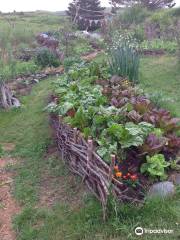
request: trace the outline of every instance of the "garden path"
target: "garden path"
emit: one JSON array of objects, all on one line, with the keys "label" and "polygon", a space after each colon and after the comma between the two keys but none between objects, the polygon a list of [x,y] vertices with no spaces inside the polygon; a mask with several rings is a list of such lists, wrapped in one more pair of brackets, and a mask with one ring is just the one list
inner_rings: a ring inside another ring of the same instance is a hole
[{"label": "garden path", "polygon": [[[14,240],[16,239],[16,235],[14,229],[13,231],[12,222],[12,217],[17,214],[20,210],[20,208],[16,202],[12,194],[11,189],[13,182],[13,178],[14,172],[9,169],[8,166],[12,166],[16,164],[17,163],[17,159],[13,158],[9,155],[0,158],[0,239],[3,240]],[[7,152],[14,150],[15,146],[11,143],[4,143],[6,144],[2,144],[4,152],[9,151]]]}]

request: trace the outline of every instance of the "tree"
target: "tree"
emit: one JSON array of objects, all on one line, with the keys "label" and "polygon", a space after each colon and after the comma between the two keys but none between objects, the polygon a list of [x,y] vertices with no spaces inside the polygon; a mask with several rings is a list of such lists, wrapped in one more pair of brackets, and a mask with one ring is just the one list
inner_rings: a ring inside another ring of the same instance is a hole
[{"label": "tree", "polygon": [[94,30],[100,27],[101,25],[101,21],[103,21],[104,17],[104,9],[106,8],[101,7],[100,2],[99,0],[73,0],[73,2],[69,4],[68,10],[67,13],[71,18],[72,21],[77,23],[80,30]]},{"label": "tree", "polygon": [[120,6],[128,6],[128,7],[133,5],[135,4],[139,4],[143,6],[144,7],[145,7],[150,10],[153,10],[167,7],[170,8],[174,7],[176,3],[175,4],[174,0],[111,0],[110,2],[113,8],[118,8]]}]

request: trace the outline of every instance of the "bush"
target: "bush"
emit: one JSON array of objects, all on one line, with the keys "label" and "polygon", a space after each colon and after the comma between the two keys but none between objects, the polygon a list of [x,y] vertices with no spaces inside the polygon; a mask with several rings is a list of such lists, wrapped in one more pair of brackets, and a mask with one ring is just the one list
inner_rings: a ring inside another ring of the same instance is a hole
[{"label": "bush", "polygon": [[129,7],[124,10],[124,11],[119,13],[119,16],[118,16],[121,23],[125,25],[138,24],[143,22],[146,18],[150,16],[151,13],[145,8],[142,8],[142,6],[135,5],[135,6],[129,8]]},{"label": "bush", "polygon": [[52,67],[50,66],[57,67],[60,65],[60,61],[57,56],[48,49],[46,48],[42,48],[44,49],[40,49],[37,54],[35,58],[35,63],[40,66],[43,67],[48,67],[46,66]]},{"label": "bush", "polygon": [[109,54],[110,72],[112,75],[116,75],[124,77],[128,77],[128,79],[134,83],[138,81],[139,63],[139,58],[138,47],[136,43],[132,38],[130,35],[123,36],[123,35],[116,34],[113,39],[113,43],[111,47],[110,48]]},{"label": "bush", "polygon": [[163,39],[171,41],[172,39],[175,40],[175,25],[176,27],[175,19],[171,16],[169,11],[167,9],[163,9],[165,10],[156,11],[148,20],[146,24],[148,25],[149,24],[154,26],[154,27],[156,38],[163,38]]},{"label": "bush", "polygon": [[172,24],[172,19],[170,15],[168,10],[165,9],[165,10],[156,11],[149,19],[151,23],[158,24],[159,24],[159,25],[161,28],[166,27]]}]

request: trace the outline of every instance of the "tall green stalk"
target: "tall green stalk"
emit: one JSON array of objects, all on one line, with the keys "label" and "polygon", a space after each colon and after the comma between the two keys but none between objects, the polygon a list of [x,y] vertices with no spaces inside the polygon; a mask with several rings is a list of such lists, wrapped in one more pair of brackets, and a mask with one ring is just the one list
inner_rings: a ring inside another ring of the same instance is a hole
[{"label": "tall green stalk", "polygon": [[129,37],[120,36],[118,39],[117,36],[113,39],[113,43],[109,50],[109,55],[110,73],[113,75],[117,75],[121,76],[126,77],[131,81],[136,84],[138,81],[139,65],[140,59],[138,51],[136,44],[134,44],[133,40],[128,36]]}]

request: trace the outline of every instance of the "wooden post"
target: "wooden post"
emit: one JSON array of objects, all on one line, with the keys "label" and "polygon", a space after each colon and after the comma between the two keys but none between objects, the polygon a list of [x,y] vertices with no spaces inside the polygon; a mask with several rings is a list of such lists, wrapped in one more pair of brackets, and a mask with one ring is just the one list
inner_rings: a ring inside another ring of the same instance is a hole
[{"label": "wooden post", "polygon": [[[72,168],[75,168],[75,170],[78,164],[78,157],[77,159],[76,155],[72,155],[74,156],[71,156],[71,160]],[[76,145],[77,141],[78,132],[77,128],[73,128],[73,141]]]},{"label": "wooden post", "polygon": [[77,19],[80,8],[79,5],[78,7],[76,3],[75,7],[76,9],[76,13],[74,18],[73,23],[76,23],[76,19]]},{"label": "wooden post", "polygon": [[115,155],[111,155],[111,162],[109,172],[109,184],[111,184],[113,176],[113,171],[114,169],[116,156]]},{"label": "wooden post", "polygon": [[93,156],[93,141],[91,137],[88,137],[88,142],[87,157],[87,166],[89,166],[89,162],[92,162]]},{"label": "wooden post", "polygon": [[[60,132],[60,126],[62,122],[62,117],[63,119],[62,115],[59,115],[58,118],[59,123],[59,127],[57,131],[58,132],[56,133]],[[64,151],[62,146],[60,150],[59,148],[60,154],[61,152],[61,157],[62,161],[64,161],[65,163],[64,156]],[[58,133],[57,135],[57,140],[59,143]],[[59,133],[59,134],[60,134],[61,133]]]},{"label": "wooden post", "polygon": [[77,128],[73,128],[74,131],[73,132],[74,137],[73,135],[74,140],[74,143],[77,143],[77,135],[78,131]]}]

